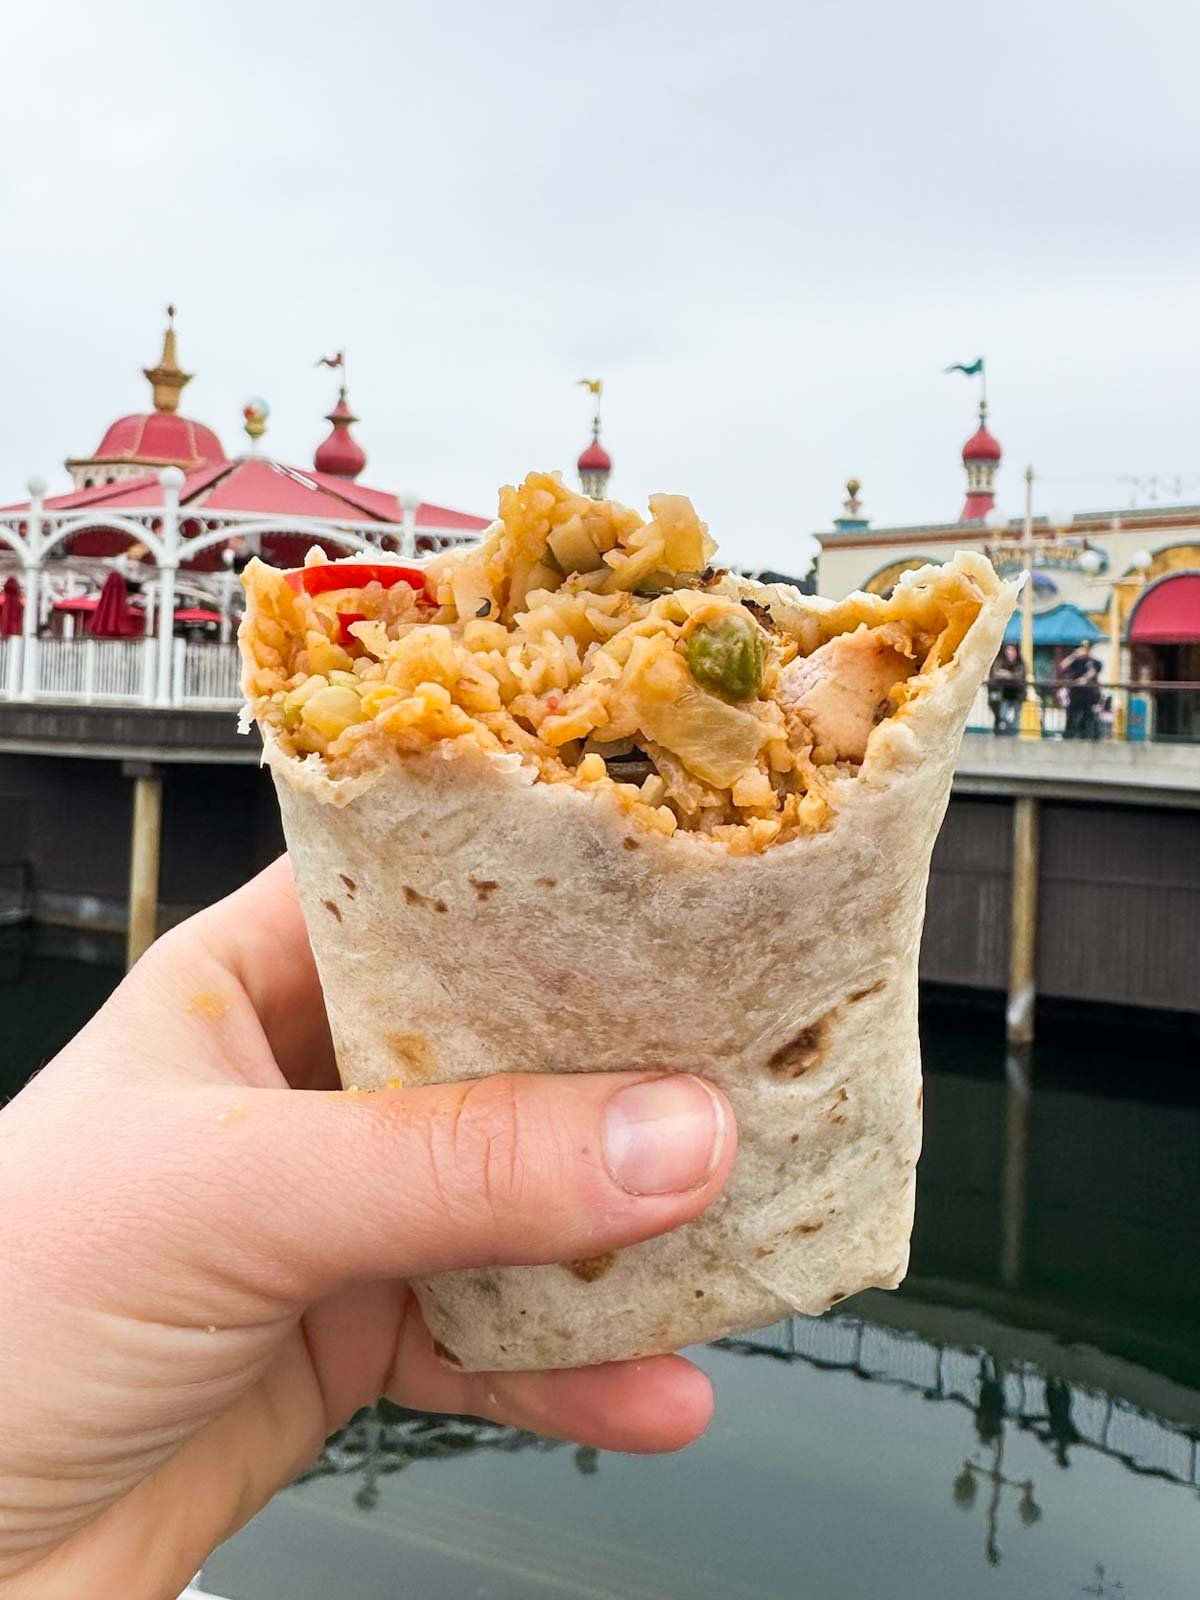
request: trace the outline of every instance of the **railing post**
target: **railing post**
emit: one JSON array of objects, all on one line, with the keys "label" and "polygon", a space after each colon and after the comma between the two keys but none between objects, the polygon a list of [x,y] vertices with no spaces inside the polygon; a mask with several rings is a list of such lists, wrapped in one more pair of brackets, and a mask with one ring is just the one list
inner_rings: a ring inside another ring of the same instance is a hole
[{"label": "railing post", "polygon": [[7,699],[16,700],[20,694],[23,635],[11,635],[6,642],[6,677],[5,694]]},{"label": "railing post", "polygon": [[96,642],[92,637],[83,639],[84,667],[82,693],[84,703],[91,703],[95,697],[96,663]]},{"label": "railing post", "polygon": [[40,618],[41,593],[43,503],[46,485],[41,479],[31,479],[27,485],[30,497],[25,543],[26,547],[24,571],[24,608],[23,612],[21,698],[34,699],[38,685],[38,629]]},{"label": "railing post", "polygon": [[172,693],[175,581],[179,551],[178,513],[179,509],[179,491],[185,477],[178,467],[167,467],[159,474],[163,492],[163,523],[161,535],[163,554],[159,564],[158,657],[156,703],[164,708],[172,704]]},{"label": "railing post", "polygon": [[174,638],[173,644],[171,705],[178,707],[183,704],[186,698],[186,661],[187,641],[182,638]]},{"label": "railing post", "polygon": [[1033,1040],[1036,996],[1036,935],[1039,865],[1037,800],[1028,794],[1015,798],[1013,816],[1010,929],[1010,972],[1007,1011],[1007,1038],[1011,1044],[1028,1044]]}]

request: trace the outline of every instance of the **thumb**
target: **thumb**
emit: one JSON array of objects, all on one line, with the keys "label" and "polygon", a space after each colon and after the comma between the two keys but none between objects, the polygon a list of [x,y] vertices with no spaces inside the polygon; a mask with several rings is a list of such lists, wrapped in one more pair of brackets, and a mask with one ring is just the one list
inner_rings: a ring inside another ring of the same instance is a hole
[{"label": "thumb", "polygon": [[199,1088],[186,1092],[187,1116],[155,1163],[172,1167],[160,1187],[169,1207],[200,1192],[204,1203],[165,1220],[193,1258],[211,1263],[252,1293],[303,1304],[353,1280],[403,1277],[465,1266],[565,1261],[598,1254],[672,1229],[699,1213],[719,1193],[733,1165],[736,1137],[733,1113],[721,1092],[693,1075],[576,1074],[492,1077],[469,1082],[369,1093]]}]

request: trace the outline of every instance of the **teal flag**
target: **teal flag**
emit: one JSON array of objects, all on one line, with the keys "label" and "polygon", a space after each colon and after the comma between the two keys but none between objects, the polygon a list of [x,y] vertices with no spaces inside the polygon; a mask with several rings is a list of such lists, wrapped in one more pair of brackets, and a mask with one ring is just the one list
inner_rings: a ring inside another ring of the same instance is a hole
[{"label": "teal flag", "polygon": [[969,376],[979,375],[984,370],[984,361],[983,357],[977,357],[973,363],[969,364],[956,363],[943,370],[946,374],[957,371]]}]

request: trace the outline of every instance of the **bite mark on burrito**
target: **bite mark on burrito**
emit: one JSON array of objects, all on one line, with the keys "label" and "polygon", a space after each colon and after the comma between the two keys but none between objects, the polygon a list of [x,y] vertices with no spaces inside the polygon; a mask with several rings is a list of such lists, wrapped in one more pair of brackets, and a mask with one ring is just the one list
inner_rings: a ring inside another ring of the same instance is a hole
[{"label": "bite mark on burrito", "polygon": [[[711,566],[716,546],[686,497],[652,496],[649,516],[575,494],[554,475],[534,474],[500,493],[500,518],[478,548],[439,555],[422,568],[327,559],[315,550],[300,571],[286,574],[253,561],[245,576],[250,603],[241,635],[250,707],[286,757],[316,758],[331,778],[359,778],[399,756],[462,743],[518,758],[538,782],[569,785],[612,802],[642,829],[667,836],[680,832],[745,855],[830,827],[837,816],[836,782],[857,772],[880,725],[900,721],[938,668],[950,662],[985,598],[968,570],[945,569],[928,582],[900,585],[889,599],[859,594],[837,605],[799,608],[786,592],[749,584]],[[406,886],[405,897],[441,913],[446,903]]]}]

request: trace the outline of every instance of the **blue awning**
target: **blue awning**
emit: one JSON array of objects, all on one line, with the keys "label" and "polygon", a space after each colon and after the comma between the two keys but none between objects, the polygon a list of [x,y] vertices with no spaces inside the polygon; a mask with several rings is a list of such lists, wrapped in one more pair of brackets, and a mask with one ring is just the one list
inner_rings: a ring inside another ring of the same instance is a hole
[{"label": "blue awning", "polygon": [[[1059,646],[1075,646],[1081,643],[1098,641],[1104,638],[1104,633],[1076,607],[1068,603],[1063,603],[1034,615],[1033,632],[1035,649]],[[1022,631],[1021,611],[1019,607],[1008,622],[1004,637],[1005,642],[1020,644]]]}]

